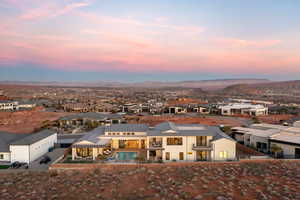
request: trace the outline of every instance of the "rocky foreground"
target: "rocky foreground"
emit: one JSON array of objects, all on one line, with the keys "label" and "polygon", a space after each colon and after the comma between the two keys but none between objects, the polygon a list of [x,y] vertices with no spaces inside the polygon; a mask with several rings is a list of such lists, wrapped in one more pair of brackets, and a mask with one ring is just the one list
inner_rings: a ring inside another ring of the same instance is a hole
[{"label": "rocky foreground", "polygon": [[200,163],[185,165],[176,164],[144,165],[137,165],[129,167],[121,166],[115,166],[110,170],[99,168],[88,170],[73,170],[42,172],[8,172],[0,171],[0,200],[13,199],[104,199],[137,200],[144,199],[155,200],[166,199],[174,200],[181,199],[192,199],[196,200],[207,199],[215,199],[219,200],[232,199],[251,199],[268,200],[272,199],[285,200],[293,200],[300,199],[300,161],[264,161],[262,162],[247,162],[223,164],[221,163]]}]

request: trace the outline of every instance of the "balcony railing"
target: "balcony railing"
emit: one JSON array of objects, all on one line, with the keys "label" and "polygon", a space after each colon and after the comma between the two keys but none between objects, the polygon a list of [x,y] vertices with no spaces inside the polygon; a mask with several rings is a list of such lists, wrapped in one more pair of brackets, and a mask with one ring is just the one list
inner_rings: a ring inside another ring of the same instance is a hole
[{"label": "balcony railing", "polygon": [[193,150],[213,150],[212,145],[210,144],[205,145],[199,144],[193,144]]},{"label": "balcony railing", "polygon": [[162,148],[162,142],[150,142],[149,144],[149,148]]}]

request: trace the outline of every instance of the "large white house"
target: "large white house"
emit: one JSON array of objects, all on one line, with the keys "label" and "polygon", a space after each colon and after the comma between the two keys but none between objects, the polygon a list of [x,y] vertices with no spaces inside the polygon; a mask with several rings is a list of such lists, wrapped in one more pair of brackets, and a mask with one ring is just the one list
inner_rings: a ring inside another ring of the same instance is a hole
[{"label": "large white house", "polygon": [[268,108],[262,105],[245,103],[231,103],[226,105],[220,106],[219,107],[222,116],[223,115],[246,115],[255,116],[268,115]]},{"label": "large white house", "polygon": [[110,126],[103,127],[99,127],[88,133],[72,145],[72,159],[96,159],[104,155],[116,160],[132,160],[138,157],[143,157],[148,160],[157,160],[170,161],[174,160],[181,161],[189,161],[204,160],[208,161],[227,160],[232,160],[236,159],[236,141],[224,133],[217,127],[195,124],[176,124],[169,122],[165,122],[153,127],[149,127],[143,124],[114,124]]},{"label": "large white house", "polygon": [[5,162],[12,163],[17,161],[20,162],[29,163],[33,161],[42,156],[48,152],[50,148],[53,148],[55,143],[57,143],[57,134],[48,130],[44,130],[37,133],[31,134],[16,134],[0,132],[0,162]]}]

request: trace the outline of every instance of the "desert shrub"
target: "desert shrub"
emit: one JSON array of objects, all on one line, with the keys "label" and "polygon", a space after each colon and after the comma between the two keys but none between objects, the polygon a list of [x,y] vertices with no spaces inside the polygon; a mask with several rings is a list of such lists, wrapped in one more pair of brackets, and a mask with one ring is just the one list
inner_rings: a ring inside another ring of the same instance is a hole
[{"label": "desert shrub", "polygon": [[143,156],[137,156],[135,159],[136,162],[142,163],[146,161],[146,158]]}]

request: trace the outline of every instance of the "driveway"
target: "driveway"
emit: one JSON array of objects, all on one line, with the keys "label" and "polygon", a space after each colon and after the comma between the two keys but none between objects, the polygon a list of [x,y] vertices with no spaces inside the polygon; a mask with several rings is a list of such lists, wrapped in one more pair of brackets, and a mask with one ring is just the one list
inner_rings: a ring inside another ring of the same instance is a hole
[{"label": "driveway", "polygon": [[64,153],[65,149],[61,148],[57,148],[50,152],[49,152],[46,154],[44,156],[48,156],[52,159],[51,160],[49,163],[45,164],[39,164],[40,160],[44,157],[41,157],[29,164],[29,169],[35,171],[41,171],[48,170],[50,164],[51,164],[57,160],[59,158],[64,155]]}]

